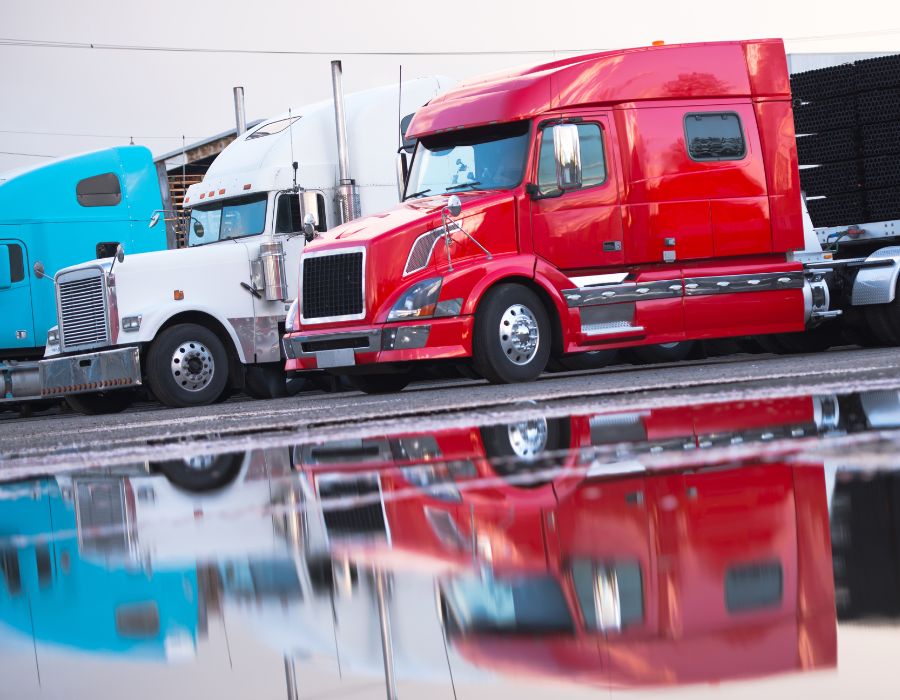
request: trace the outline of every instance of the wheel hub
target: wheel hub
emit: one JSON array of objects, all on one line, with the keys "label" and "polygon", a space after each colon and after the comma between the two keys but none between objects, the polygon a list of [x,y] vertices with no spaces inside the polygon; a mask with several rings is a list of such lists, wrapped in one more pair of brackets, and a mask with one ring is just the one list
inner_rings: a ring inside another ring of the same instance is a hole
[{"label": "wheel hub", "polygon": [[529,460],[533,460],[546,448],[548,429],[546,420],[542,418],[515,423],[508,426],[509,443],[513,451],[518,457]]},{"label": "wheel hub", "polygon": [[170,367],[173,378],[178,386],[186,391],[195,392],[201,391],[209,385],[215,373],[215,363],[211,353],[206,346],[198,341],[187,341],[176,347],[171,360]]},{"label": "wheel hub", "polygon": [[502,314],[499,329],[499,334],[501,349],[510,361],[518,365],[528,364],[536,355],[540,341],[537,321],[533,313],[525,305],[516,304],[511,306]]}]

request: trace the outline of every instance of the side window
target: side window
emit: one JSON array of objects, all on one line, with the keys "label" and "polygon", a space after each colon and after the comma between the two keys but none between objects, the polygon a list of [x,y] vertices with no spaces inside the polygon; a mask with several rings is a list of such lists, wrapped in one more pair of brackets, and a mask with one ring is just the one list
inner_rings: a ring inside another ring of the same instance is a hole
[{"label": "side window", "polygon": [[687,151],[691,159],[699,161],[741,160],[746,155],[746,145],[739,116],[734,113],[688,113],[684,121]]},{"label": "side window", "polygon": [[[579,141],[582,164],[582,188],[590,187],[603,184],[607,178],[602,130],[599,124],[594,123],[578,124]],[[538,186],[541,194],[549,194],[557,191],[556,168],[553,144],[552,127],[545,127],[542,131],[538,170]]]},{"label": "side window", "polygon": [[20,245],[13,243],[0,244],[6,247],[8,251],[10,282],[15,283],[23,280],[25,276],[25,269],[23,249]]},{"label": "side window", "polygon": [[731,613],[743,612],[780,605],[783,597],[783,572],[780,562],[758,562],[733,566],[726,571],[724,584],[726,609]]},{"label": "side window", "polygon": [[302,218],[301,213],[300,198],[298,194],[283,194],[279,196],[276,211],[275,233],[296,233],[302,231]]},{"label": "side window", "polygon": [[119,180],[115,173],[106,173],[80,180],[76,186],[77,200],[81,206],[88,207],[113,206],[118,205],[121,201],[121,189]]}]

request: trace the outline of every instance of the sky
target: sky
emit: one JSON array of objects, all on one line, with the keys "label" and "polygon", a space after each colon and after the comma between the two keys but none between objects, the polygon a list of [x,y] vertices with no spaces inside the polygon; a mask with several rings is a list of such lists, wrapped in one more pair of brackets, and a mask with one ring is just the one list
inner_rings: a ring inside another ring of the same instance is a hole
[{"label": "sky", "polygon": [[[755,0],[749,4],[719,0],[609,2],[573,0],[563,4],[534,0],[427,3],[404,0],[268,0],[256,3],[198,0],[0,0],[0,172],[40,163],[52,157],[129,142],[131,136],[157,154],[179,149],[184,135],[188,143],[234,127],[233,86],[244,85],[248,121],[331,97],[330,59],[343,60],[345,92],[396,82],[402,64],[404,79],[437,73],[459,79],[576,52],[646,45],[657,39],[670,43],[782,36],[789,53],[900,51],[900,6],[896,2],[869,0]],[[14,41],[195,49],[190,51],[170,51],[17,45]]]}]

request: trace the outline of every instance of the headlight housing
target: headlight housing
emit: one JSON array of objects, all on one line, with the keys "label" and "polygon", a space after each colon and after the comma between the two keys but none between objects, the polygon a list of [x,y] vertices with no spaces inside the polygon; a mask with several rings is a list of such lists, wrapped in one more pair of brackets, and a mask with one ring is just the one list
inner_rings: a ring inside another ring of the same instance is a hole
[{"label": "headlight housing", "polygon": [[395,303],[388,316],[388,321],[397,321],[409,319],[433,317],[441,288],[442,280],[441,276],[420,281],[409,288]]},{"label": "headlight housing", "polygon": [[47,345],[54,346],[58,346],[60,343],[59,326],[55,326],[50,328],[47,335]]},{"label": "headlight housing", "polygon": [[287,312],[285,323],[285,332],[293,332],[296,328],[299,310],[299,297],[291,303]]}]

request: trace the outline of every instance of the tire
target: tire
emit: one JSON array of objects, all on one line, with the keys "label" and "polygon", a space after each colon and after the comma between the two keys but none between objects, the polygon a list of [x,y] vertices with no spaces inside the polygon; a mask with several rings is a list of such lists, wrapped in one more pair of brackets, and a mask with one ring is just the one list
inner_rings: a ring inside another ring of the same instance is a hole
[{"label": "tire", "polygon": [[830,327],[827,324],[804,332],[776,334],[758,337],[757,341],[766,351],[778,354],[800,354],[822,352],[841,341],[841,333],[837,324]]},{"label": "tire", "polygon": [[151,463],[153,467],[165,476],[172,484],[187,491],[198,492],[214,490],[222,487],[234,480],[240,470],[245,453],[241,452],[174,460]]},{"label": "tire", "polygon": [[124,390],[71,395],[65,397],[65,401],[74,411],[87,415],[102,415],[119,413],[131,406],[138,396],[136,391],[125,389]]},{"label": "tire", "polygon": [[618,357],[618,349],[607,349],[561,356],[554,361],[561,371],[587,370],[598,369],[608,366],[614,363]]},{"label": "tire", "polygon": [[374,395],[392,393],[401,391],[411,382],[411,376],[406,373],[401,373],[397,374],[355,375],[347,377],[350,384],[356,389],[365,393]]},{"label": "tire", "polygon": [[889,346],[900,345],[900,294],[896,294],[894,300],[886,304],[870,305],[864,307],[864,314],[866,326],[871,333],[879,342]]},{"label": "tire", "polygon": [[480,303],[475,316],[473,346],[473,363],[477,372],[491,383],[501,384],[535,380],[546,368],[551,352],[551,329],[547,311],[538,296],[528,288],[518,284],[504,284],[490,289]]},{"label": "tire", "polygon": [[630,354],[634,357],[637,362],[643,364],[650,364],[670,362],[678,362],[686,359],[693,349],[695,344],[694,341],[683,341],[656,345],[640,346],[631,348]]},{"label": "tire", "polygon": [[[485,453],[490,460],[493,471],[503,479],[513,478],[554,468],[560,461],[559,451],[569,447],[568,418],[550,419],[540,418],[509,424],[482,427],[480,431]],[[516,479],[515,485],[524,488],[536,488],[546,483],[546,479],[532,481]]]},{"label": "tire", "polygon": [[[172,407],[187,407],[213,404],[226,388],[229,372],[229,362],[228,355],[221,341],[211,330],[197,324],[187,323],[172,326],[161,333],[152,344],[148,353],[147,368],[147,382],[156,398],[165,405]],[[181,374],[183,367],[187,366],[190,361],[188,374]]]},{"label": "tire", "polygon": [[286,373],[280,363],[273,365],[269,364],[248,366],[245,371],[245,383],[244,390],[251,397],[257,399],[268,399],[283,398],[288,396],[288,390]]}]

